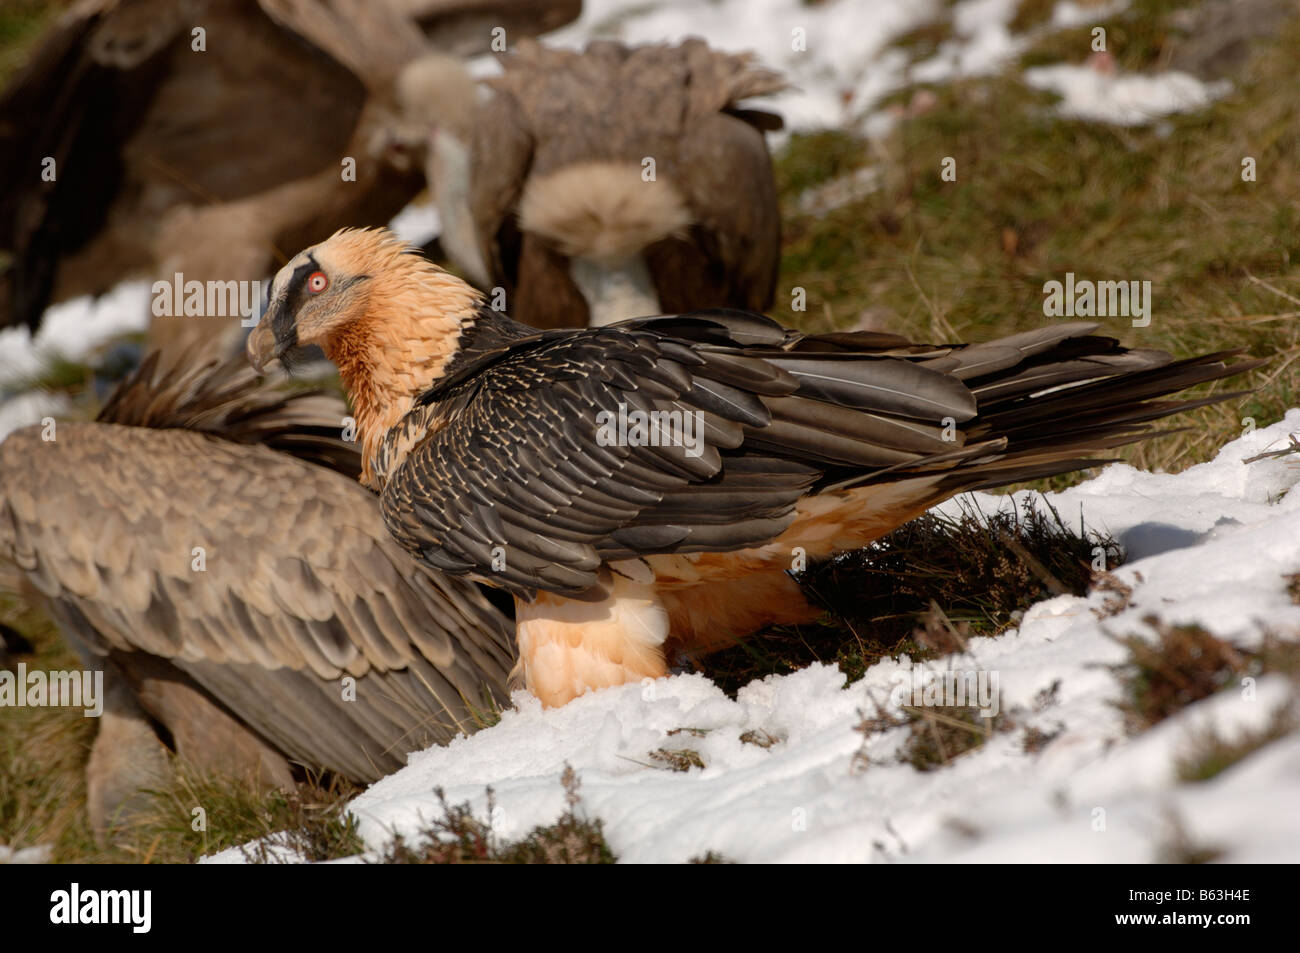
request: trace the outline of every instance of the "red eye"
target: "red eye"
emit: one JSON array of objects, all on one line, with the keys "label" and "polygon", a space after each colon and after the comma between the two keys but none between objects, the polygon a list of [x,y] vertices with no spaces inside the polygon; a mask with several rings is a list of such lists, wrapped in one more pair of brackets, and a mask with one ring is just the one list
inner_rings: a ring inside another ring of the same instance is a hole
[{"label": "red eye", "polygon": [[328,286],[328,278],[323,271],[316,271],[309,276],[306,285],[308,290],[312,293],[319,293],[325,290]]}]

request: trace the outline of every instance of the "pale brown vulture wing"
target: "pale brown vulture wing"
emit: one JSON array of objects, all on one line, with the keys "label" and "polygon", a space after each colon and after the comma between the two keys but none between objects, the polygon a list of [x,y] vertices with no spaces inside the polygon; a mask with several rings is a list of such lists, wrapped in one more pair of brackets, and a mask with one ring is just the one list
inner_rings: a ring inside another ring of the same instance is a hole
[{"label": "pale brown vulture wing", "polygon": [[[763,110],[742,108],[744,99],[775,94],[787,88],[782,76],[755,64],[751,55],[719,51],[698,40],[687,40],[678,49],[690,79],[686,85],[690,103],[676,150],[677,165],[692,172],[682,180],[697,225],[692,229],[705,260],[694,263],[698,286],[709,280],[707,276],[721,275],[722,288],[708,292],[732,306],[762,311],[771,307],[780,264],[781,242],[780,212],[771,159],[762,131],[781,128],[781,117]],[[662,243],[649,250],[649,260],[661,304],[665,311],[687,311],[702,306],[703,287],[692,289],[676,277],[687,271],[681,243]]]},{"label": "pale brown vulture wing", "polygon": [[[289,396],[256,386],[247,368],[210,365],[182,375],[144,373],[135,392],[110,404],[109,414],[125,423],[59,423],[55,441],[43,441],[38,428],[18,431],[0,446],[0,543],[49,602],[66,632],[86,650],[125,665],[138,652],[167,660],[210,692],[227,710],[291,759],[364,782],[400,767],[407,752],[476,728],[476,713],[504,700],[511,659],[511,623],[472,585],[434,573],[411,559],[388,537],[375,498],[348,477],[267,446],[264,441],[324,462],[347,454],[339,435],[341,404],[318,396]],[[346,676],[355,678],[355,700],[347,700]]]},{"label": "pale brown vulture wing", "polygon": [[[927,347],[882,334],[805,337],[756,314],[716,311],[625,322],[608,328],[540,333],[469,361],[433,388],[387,438],[387,448],[410,448],[390,474],[381,498],[385,518],[396,539],[434,568],[473,574],[527,598],[538,588],[575,596],[601,582],[602,562],[648,554],[735,550],[770,540],[791,524],[798,497],[811,490],[932,474],[941,493],[1035,478],[1089,464],[1100,452],[1150,435],[1144,422],[1227,395],[1162,403],[1152,398],[1254,367],[1260,362],[1227,363],[1222,353],[1176,362],[1160,351],[1128,351],[1087,324],[1062,325],[973,346]],[[678,442],[642,439],[651,432],[601,430],[623,411],[698,414],[703,425],[698,444],[681,428]]]},{"label": "pale brown vulture wing", "polygon": [[691,120],[677,144],[677,162],[693,171],[682,182],[695,221],[691,231],[694,242],[659,242],[647,249],[646,256],[661,307],[665,312],[684,311],[714,302],[759,311],[772,307],[780,265],[781,243],[780,211],[769,153],[761,132],[731,114],[718,112]]}]

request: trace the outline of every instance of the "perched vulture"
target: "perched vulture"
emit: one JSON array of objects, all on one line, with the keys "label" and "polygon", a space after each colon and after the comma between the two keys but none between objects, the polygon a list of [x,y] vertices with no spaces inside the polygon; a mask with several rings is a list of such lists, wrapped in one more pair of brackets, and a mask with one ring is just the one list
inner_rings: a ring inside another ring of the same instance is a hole
[{"label": "perched vulture", "polygon": [[592,42],[582,54],[523,41],[502,59],[504,74],[487,82],[492,95],[479,103],[476,87],[458,63],[436,55],[411,66],[397,92],[405,115],[424,115],[433,132],[427,161],[443,224],[442,246],[459,269],[482,288],[504,287],[509,311],[521,321],[543,328],[607,324],[631,316],[712,306],[766,309],[772,302],[780,255],[779,209],[770,158],[762,130],[781,127],[777,115],[739,107],[741,100],[783,89],[779,75],[754,66],[749,55],[714,51],[699,39],[676,45],[628,47],[613,41]]},{"label": "perched vulture", "polygon": [[294,763],[369,782],[403,765],[407,752],[475,729],[478,715],[507,699],[506,680],[513,657],[510,622],[473,583],[428,569],[411,558],[388,536],[375,497],[357,484],[358,451],[341,439],[344,406],[334,397],[261,386],[240,356],[224,363],[191,359],[169,367],[155,354],[121,387],[94,423],[61,422],[48,442],[38,426],[17,431],[0,445],[0,555],[15,561],[28,586],[81,655],[103,667],[110,702],[91,761],[92,815],[100,826],[154,770],[140,710],[165,727],[179,755],[207,769],[285,783]]},{"label": "perched vulture", "polygon": [[[419,27],[461,52],[487,51],[491,21],[518,32],[565,23],[580,11],[579,0],[80,0],[57,21],[0,99],[0,251],[12,259],[0,283],[0,326],[23,323],[35,328],[46,305],[82,294],[100,294],[132,274],[170,282],[178,271],[188,281],[256,280],[271,276],[294,249],[325,238],[340,226],[386,223],[425,186],[421,158],[401,132],[409,124],[398,110],[394,88],[404,66],[433,49]],[[156,338],[176,345],[234,332],[229,317],[158,317]],[[408,96],[439,95],[407,81]]]},{"label": "perched vulture", "polygon": [[492,309],[481,293],[421,258],[384,230],[348,230],[296,255],[274,279],[267,313],[247,341],[250,360],[258,368],[302,345],[317,344],[337,366],[356,413],[365,482],[379,492],[385,521],[399,543],[430,567],[479,579],[514,594],[520,662],[527,687],[549,705],[562,705],[584,690],[666,674],[665,653],[738,639],[766,624],[808,621],[814,614],[787,572],[799,550],[810,560],[867,544],[958,492],[1029,480],[1095,464],[1097,455],[1152,435],[1149,421],[1233,395],[1162,400],[1185,387],[1241,373],[1260,364],[1225,352],[1176,361],[1162,351],[1126,349],[1085,323],[1059,324],[979,344],[926,345],[872,332],[802,335],[758,314],[722,309],[632,320],[605,328],[535,331]]}]

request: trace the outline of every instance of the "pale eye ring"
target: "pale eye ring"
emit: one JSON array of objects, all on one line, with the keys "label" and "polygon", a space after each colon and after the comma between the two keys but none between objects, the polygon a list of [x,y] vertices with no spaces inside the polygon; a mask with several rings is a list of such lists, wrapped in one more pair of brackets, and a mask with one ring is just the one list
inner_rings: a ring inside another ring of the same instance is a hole
[{"label": "pale eye ring", "polygon": [[328,286],[329,282],[328,278],[323,271],[316,271],[309,276],[306,283],[307,290],[313,294],[317,294],[324,291]]}]

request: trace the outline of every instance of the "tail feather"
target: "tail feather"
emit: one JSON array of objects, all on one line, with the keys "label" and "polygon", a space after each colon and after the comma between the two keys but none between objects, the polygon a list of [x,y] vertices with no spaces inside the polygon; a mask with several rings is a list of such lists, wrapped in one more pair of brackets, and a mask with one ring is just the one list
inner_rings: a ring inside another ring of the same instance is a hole
[{"label": "tail feather", "polygon": [[[949,493],[1035,479],[1106,462],[1109,451],[1158,435],[1150,424],[1171,415],[1243,396],[1242,390],[1175,399],[1162,399],[1191,387],[1243,374],[1266,363],[1231,349],[1177,361],[1161,350],[1123,348],[1115,339],[1094,335],[1095,324],[1077,323],[1030,331],[975,346],[929,347],[894,341],[857,340],[849,335],[799,337],[781,349],[749,351],[798,382],[792,394],[774,380],[762,399],[772,416],[772,425],[747,432],[746,447],[812,459],[827,465],[819,491],[903,480],[924,473],[948,473],[941,486]],[[721,369],[723,376],[736,374],[740,359]]]},{"label": "tail feather", "polygon": [[342,401],[322,388],[286,390],[282,378],[263,378],[253,371],[242,354],[226,358],[204,357],[191,352],[171,354],[153,350],[138,368],[113,391],[97,417],[97,422],[155,429],[183,429],[213,434],[235,443],[262,444],[354,478],[360,474],[360,458],[356,445],[343,439],[342,425],[348,413]]}]

